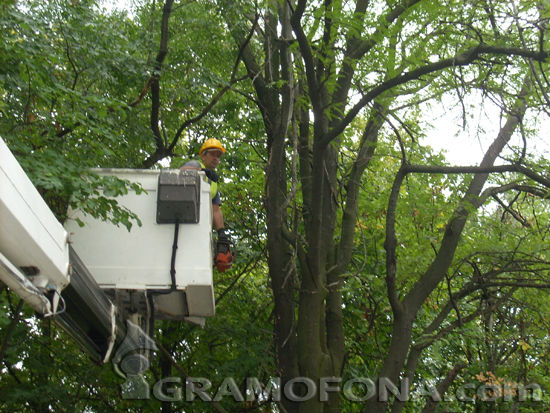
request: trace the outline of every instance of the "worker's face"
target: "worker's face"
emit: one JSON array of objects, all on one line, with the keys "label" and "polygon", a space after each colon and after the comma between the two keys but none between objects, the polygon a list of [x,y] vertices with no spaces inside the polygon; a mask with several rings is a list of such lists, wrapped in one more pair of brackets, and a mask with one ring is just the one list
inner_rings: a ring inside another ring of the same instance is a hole
[{"label": "worker's face", "polygon": [[221,150],[215,149],[211,149],[207,150],[202,153],[201,158],[206,168],[209,169],[213,170],[216,168],[220,161],[223,154]]}]

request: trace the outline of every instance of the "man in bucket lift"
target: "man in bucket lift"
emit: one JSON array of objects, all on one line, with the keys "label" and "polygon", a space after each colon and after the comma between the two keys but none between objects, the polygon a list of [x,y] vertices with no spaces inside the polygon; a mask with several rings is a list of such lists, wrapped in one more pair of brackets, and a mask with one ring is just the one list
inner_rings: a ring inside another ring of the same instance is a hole
[{"label": "man in bucket lift", "polygon": [[230,249],[230,240],[224,229],[224,219],[222,211],[220,207],[222,203],[218,189],[218,184],[219,178],[215,171],[216,168],[226,151],[219,140],[214,138],[210,138],[205,140],[199,151],[200,161],[194,160],[188,162],[180,169],[195,169],[204,171],[211,186],[213,225],[217,232],[218,236],[216,247],[215,265],[220,272],[224,272],[231,267],[233,260],[233,255]]}]

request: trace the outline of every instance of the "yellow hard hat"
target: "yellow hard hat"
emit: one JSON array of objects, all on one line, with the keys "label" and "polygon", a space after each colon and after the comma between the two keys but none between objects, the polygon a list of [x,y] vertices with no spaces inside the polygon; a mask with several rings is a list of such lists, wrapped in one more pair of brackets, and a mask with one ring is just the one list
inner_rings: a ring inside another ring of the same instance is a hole
[{"label": "yellow hard hat", "polygon": [[208,138],[203,144],[200,149],[199,153],[201,156],[203,152],[208,149],[218,149],[222,151],[224,154],[226,151],[224,147],[223,147],[220,141],[214,138]]}]

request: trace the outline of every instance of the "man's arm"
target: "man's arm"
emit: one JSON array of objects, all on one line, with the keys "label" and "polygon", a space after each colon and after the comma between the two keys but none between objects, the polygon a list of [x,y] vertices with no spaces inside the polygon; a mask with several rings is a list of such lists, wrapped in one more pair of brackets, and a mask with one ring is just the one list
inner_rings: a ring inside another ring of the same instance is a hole
[{"label": "man's arm", "polygon": [[213,224],[214,228],[217,230],[223,229],[224,227],[224,219],[222,211],[219,205],[213,204],[212,203]]},{"label": "man's arm", "polygon": [[180,170],[201,170],[201,166],[199,162],[195,160],[190,160],[192,161],[189,161],[181,167],[180,166]]}]

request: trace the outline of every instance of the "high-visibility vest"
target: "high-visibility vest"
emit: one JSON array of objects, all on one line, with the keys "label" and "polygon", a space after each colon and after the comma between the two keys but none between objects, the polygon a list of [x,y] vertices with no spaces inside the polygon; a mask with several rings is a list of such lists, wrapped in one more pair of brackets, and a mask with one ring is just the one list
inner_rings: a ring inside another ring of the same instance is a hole
[{"label": "high-visibility vest", "polygon": [[[208,181],[211,187],[211,199],[214,199],[218,191],[218,183],[214,181],[207,177],[208,179]],[[205,170],[207,169],[203,163],[201,159],[199,162],[200,162],[201,167]]]}]

